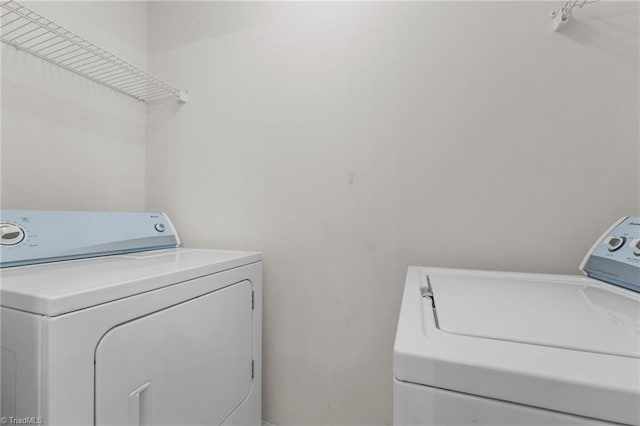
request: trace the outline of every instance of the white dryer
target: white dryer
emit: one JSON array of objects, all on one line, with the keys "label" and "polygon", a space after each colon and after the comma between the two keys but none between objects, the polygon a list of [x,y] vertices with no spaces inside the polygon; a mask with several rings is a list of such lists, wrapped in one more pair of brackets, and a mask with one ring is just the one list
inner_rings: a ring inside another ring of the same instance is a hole
[{"label": "white dryer", "polygon": [[259,425],[261,421],[261,253],[178,248],[179,239],[168,217],[163,214],[24,211],[2,210],[0,227],[1,257],[2,373],[1,414],[7,424],[40,423],[51,425]]},{"label": "white dryer", "polygon": [[412,267],[408,270],[394,348],[394,425],[525,425],[640,424],[640,268],[640,218],[627,217],[621,219],[598,240],[580,267],[587,276],[551,275]]}]

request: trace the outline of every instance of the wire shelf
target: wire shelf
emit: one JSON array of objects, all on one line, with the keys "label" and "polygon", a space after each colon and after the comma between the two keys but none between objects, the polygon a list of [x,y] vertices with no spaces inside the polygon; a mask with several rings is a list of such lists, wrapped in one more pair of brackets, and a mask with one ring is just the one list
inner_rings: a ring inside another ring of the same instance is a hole
[{"label": "wire shelf", "polygon": [[13,0],[0,2],[1,11],[0,20],[0,37],[2,41],[17,48],[83,77],[144,102],[172,95],[181,102],[188,101],[188,93],[173,86],[92,43]]}]

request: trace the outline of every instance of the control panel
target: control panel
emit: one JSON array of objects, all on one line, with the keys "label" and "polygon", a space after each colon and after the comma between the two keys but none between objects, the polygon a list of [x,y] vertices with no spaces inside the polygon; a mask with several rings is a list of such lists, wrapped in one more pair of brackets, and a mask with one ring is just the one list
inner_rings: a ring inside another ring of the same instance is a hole
[{"label": "control panel", "polygon": [[580,269],[587,275],[593,278],[640,292],[640,217],[623,217],[604,233],[594,245],[581,264]]},{"label": "control panel", "polygon": [[180,244],[179,238],[169,218],[164,213],[136,213],[18,210],[0,210],[0,268],[92,257],[176,247]]}]

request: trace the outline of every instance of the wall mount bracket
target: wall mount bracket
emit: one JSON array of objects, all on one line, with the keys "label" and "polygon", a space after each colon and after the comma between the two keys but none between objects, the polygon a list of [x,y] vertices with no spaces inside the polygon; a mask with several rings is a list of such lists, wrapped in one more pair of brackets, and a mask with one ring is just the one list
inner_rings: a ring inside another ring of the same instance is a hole
[{"label": "wall mount bracket", "polygon": [[559,8],[555,10],[550,13],[550,18],[553,19],[553,31],[558,31],[567,24],[571,16],[573,11],[575,7],[582,8],[587,4],[594,3],[600,0],[571,0],[566,2]]}]

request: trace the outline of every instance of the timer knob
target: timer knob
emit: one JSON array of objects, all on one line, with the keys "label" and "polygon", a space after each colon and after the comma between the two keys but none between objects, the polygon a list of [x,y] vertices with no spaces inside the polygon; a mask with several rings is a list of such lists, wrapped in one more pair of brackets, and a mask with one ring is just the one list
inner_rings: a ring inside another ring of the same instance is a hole
[{"label": "timer knob", "polygon": [[23,229],[17,225],[8,223],[0,223],[0,245],[6,246],[10,245],[14,245],[20,243],[25,237],[25,233]]},{"label": "timer knob", "polygon": [[640,256],[640,239],[636,239],[631,242],[631,247],[635,256]]},{"label": "timer knob", "polygon": [[614,252],[618,250],[623,247],[626,241],[626,237],[610,237],[606,242],[607,247],[610,252]]}]

